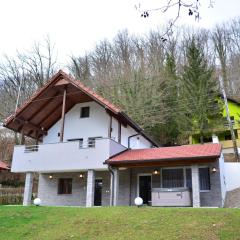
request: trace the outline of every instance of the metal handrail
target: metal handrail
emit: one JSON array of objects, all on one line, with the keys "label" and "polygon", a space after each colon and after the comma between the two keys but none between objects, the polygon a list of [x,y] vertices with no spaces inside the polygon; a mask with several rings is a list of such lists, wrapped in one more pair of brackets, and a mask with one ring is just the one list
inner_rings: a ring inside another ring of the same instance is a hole
[{"label": "metal handrail", "polygon": [[[95,148],[96,144],[95,141],[91,140],[90,141],[86,141],[88,142],[84,144],[80,141],[75,141],[78,142],[79,142],[79,149],[94,148]],[[41,145],[25,145],[24,153],[28,153],[37,152],[39,151],[39,146]],[[69,141],[68,143],[70,143]]]},{"label": "metal handrail", "polygon": [[38,152],[39,148],[39,145],[26,145],[24,151],[24,153],[37,152]]}]

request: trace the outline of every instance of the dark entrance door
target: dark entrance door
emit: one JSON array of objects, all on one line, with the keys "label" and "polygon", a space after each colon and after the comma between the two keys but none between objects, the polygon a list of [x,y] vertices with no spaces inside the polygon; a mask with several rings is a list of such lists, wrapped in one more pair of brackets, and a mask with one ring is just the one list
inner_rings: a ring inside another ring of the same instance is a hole
[{"label": "dark entrance door", "polygon": [[151,176],[139,176],[139,195],[143,200],[143,204],[149,204],[151,201]]},{"label": "dark entrance door", "polygon": [[94,200],[94,206],[101,206],[102,204],[102,179],[95,179],[95,185]]}]

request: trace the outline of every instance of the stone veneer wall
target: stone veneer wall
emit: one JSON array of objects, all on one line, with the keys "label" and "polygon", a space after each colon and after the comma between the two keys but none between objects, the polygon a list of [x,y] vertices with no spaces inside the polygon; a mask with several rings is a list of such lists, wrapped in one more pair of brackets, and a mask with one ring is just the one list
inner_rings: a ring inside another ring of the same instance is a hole
[{"label": "stone veneer wall", "polygon": [[[39,174],[39,179],[38,196],[42,201],[42,205],[55,206],[86,206],[87,173],[84,173],[84,178],[79,178],[79,173],[55,173],[50,175],[54,177],[52,179],[48,179],[50,174]],[[98,171],[100,172],[95,172],[95,179],[102,179],[103,183],[102,196],[102,206],[108,206],[110,202],[110,176],[109,172],[102,172]],[[58,188],[58,178],[72,178],[73,180],[72,190],[72,194],[57,194]]]},{"label": "stone veneer wall", "polygon": [[[86,177],[82,179],[78,177],[80,175],[76,173],[54,173],[56,174],[51,174],[54,177],[51,179],[49,179],[49,174],[39,174],[39,181],[38,196],[41,200],[42,201],[42,205],[55,206],[85,206],[86,204]],[[72,194],[58,194],[58,179],[61,178],[71,178],[73,179],[72,186]]]},{"label": "stone veneer wall", "polygon": [[[58,173],[52,174],[54,179],[49,179],[49,174],[39,174],[39,183],[38,196],[42,201],[43,205],[53,205],[76,206],[86,206],[87,172],[84,173],[84,178],[79,178],[79,173]],[[124,170],[119,170],[119,194],[118,205],[134,205],[134,200],[137,196],[137,179],[139,174],[152,174],[156,168],[161,173],[161,167],[156,167],[152,168],[136,168]],[[201,206],[221,207],[221,195],[220,174],[218,170],[216,173],[210,173],[211,190],[206,192],[200,192],[200,196]],[[95,171],[95,179],[102,179],[103,183],[102,190],[102,206],[109,206],[110,202],[110,173],[107,171]],[[57,194],[58,186],[58,178],[73,178],[73,185],[72,194],[68,195],[61,195]],[[161,186],[161,178],[160,174],[152,175],[152,187],[156,188]],[[209,165],[210,169],[214,166],[219,170],[218,161],[214,163]]]},{"label": "stone veneer wall", "polygon": [[[209,191],[204,192],[200,192],[200,202],[201,206],[218,207],[222,207],[221,204],[221,190],[220,177],[220,173],[218,170],[215,174],[210,172],[210,178],[211,190]],[[131,196],[127,197],[125,194],[125,204],[131,197],[131,205],[134,205],[134,200],[137,196],[137,183],[138,175],[141,174],[145,174],[147,173],[152,174],[155,169],[159,171],[161,174],[161,168],[159,167],[155,167],[153,168],[137,168],[130,170],[120,171],[121,174],[120,173],[119,181],[125,182],[125,184],[122,183],[121,187],[120,192],[127,192],[130,185],[130,183],[127,178],[121,179],[122,172],[125,172],[125,176],[126,175],[128,171],[129,176],[131,173]],[[158,175],[152,175],[152,187],[155,188],[161,187],[161,178],[160,174],[156,174]],[[211,172],[212,167],[217,167],[215,168],[219,169],[218,162],[214,162],[216,163],[202,165],[205,166],[209,166]],[[123,203],[120,200],[119,204]],[[129,172],[131,171],[132,173]]]},{"label": "stone veneer wall", "polygon": [[[220,178],[219,165],[218,161],[217,161],[214,163],[208,164],[210,168],[210,187],[211,187],[210,191],[202,192],[200,192],[200,202],[201,206],[216,207],[222,207],[222,203],[221,186]],[[214,166],[218,171],[214,173],[211,172],[211,170]]]}]

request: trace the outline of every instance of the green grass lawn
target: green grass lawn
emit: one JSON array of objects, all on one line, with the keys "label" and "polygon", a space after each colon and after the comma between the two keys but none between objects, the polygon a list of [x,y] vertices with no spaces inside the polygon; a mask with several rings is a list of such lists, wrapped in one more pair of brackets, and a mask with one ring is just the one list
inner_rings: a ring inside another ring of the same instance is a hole
[{"label": "green grass lawn", "polygon": [[144,207],[140,208],[132,207],[116,207],[86,208],[62,207],[33,207],[11,206],[0,206],[0,239],[5,240],[12,239],[16,240],[29,239],[33,240],[41,239],[46,240],[83,239],[147,239],[183,239],[202,239],[206,240],[219,239],[240,239],[240,209],[207,209],[177,208],[162,208]]}]

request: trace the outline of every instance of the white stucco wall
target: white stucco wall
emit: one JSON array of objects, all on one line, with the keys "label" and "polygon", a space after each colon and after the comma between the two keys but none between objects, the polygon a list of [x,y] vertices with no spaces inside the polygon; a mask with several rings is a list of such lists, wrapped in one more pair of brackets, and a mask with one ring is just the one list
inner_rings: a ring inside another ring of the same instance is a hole
[{"label": "white stucco wall", "polygon": [[[146,139],[143,136],[139,135],[138,135],[131,138],[130,139],[130,148],[134,149],[149,148],[153,145]],[[128,137],[138,133],[135,130],[129,126],[126,127],[122,126],[121,129],[122,138],[121,140],[121,144],[127,147],[128,147]]]},{"label": "white stucco wall", "polygon": [[[109,117],[104,108],[98,104],[92,101],[92,102],[81,103],[77,104],[66,114],[65,119],[64,137],[63,141],[65,142],[69,139],[79,138],[83,138],[84,144],[87,144],[88,137],[101,137],[105,138],[108,137]],[[60,142],[59,141],[58,133],[60,132],[61,122],[59,119],[48,131],[48,135],[43,138],[43,144]],[[149,148],[152,144],[148,140],[141,136],[137,136],[132,138],[131,139],[131,148]],[[129,126],[125,127],[122,124],[121,129],[121,144],[127,147],[128,145],[128,137],[136,133],[136,131]],[[118,124],[117,120],[113,118],[112,121],[112,137],[116,142],[118,139]],[[90,108],[90,118],[80,118],[80,111],[81,107],[87,107],[88,105]]]},{"label": "white stucco wall", "polygon": [[96,140],[95,147],[91,148],[79,148],[79,144],[77,141],[71,142],[51,144],[40,144],[38,147],[38,151],[32,152],[25,152],[25,146],[15,146],[14,151],[12,164],[11,171],[14,172],[69,172],[80,171],[89,169],[102,170],[107,170],[107,165],[102,163],[106,160],[113,155],[114,155],[125,150],[125,147],[114,141],[106,138]]},{"label": "white stucco wall", "polygon": [[226,182],[227,191],[230,191],[240,187],[240,163],[234,162],[225,162],[225,166]]},{"label": "white stucco wall", "polygon": [[[93,169],[105,169],[108,167],[102,163],[113,155],[125,150],[128,145],[128,137],[137,133],[136,131],[129,126],[125,126],[121,125],[121,144],[117,143],[118,137],[118,123],[116,119],[112,118],[112,140],[108,139],[109,124],[110,116],[108,115],[103,107],[92,101],[84,103],[77,104],[65,115],[65,123],[64,138],[61,144],[58,134],[60,132],[61,122],[60,120],[53,125],[48,131],[48,135],[43,138],[43,144],[38,145],[38,151],[32,152],[25,152],[25,146],[16,146],[14,150],[12,166],[12,171],[16,172],[39,171],[37,172],[70,171]],[[130,144],[130,148],[149,148],[152,144],[142,136],[138,135],[131,138]],[[90,106],[90,118],[80,118],[80,108]],[[89,137],[100,137],[100,139],[96,141],[96,146],[93,148],[89,148],[87,143]],[[83,146],[80,147],[78,141],[68,142],[69,139],[79,139],[83,138]]]},{"label": "white stucco wall", "polygon": [[[103,107],[94,102],[88,102],[84,103],[76,104],[65,116],[65,120],[64,137],[63,141],[65,142],[69,139],[78,138],[83,138],[85,142],[89,137],[107,137],[108,131],[109,117],[106,113]],[[58,134],[60,131],[61,120],[60,120],[50,128],[48,132],[48,135],[43,138],[43,143],[50,143],[59,142]],[[80,118],[80,111],[81,107],[87,107],[88,105],[90,108],[90,118]]]}]

